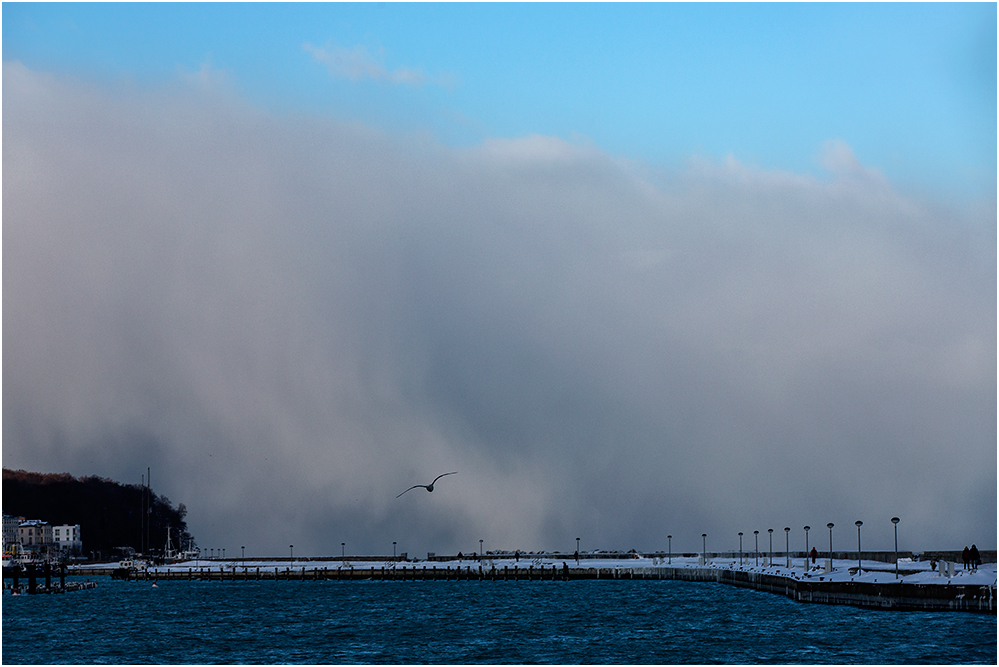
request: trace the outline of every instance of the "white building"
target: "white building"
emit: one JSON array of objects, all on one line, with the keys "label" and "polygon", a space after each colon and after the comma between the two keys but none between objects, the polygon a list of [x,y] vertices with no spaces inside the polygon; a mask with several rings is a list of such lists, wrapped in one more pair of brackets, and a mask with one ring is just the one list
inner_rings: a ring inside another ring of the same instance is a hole
[{"label": "white building", "polygon": [[80,525],[62,525],[52,527],[52,541],[62,550],[73,552],[79,552],[82,548],[82,541]]},{"label": "white building", "polygon": [[13,553],[14,547],[18,542],[18,528],[21,522],[24,521],[24,517],[20,517],[3,514],[2,533],[2,548],[4,553]]}]

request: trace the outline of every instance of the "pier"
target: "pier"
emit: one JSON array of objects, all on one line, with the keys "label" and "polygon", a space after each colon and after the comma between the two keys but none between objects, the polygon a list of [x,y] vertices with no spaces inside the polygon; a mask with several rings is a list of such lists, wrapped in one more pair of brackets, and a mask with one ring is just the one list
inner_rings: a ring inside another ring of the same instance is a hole
[{"label": "pier", "polygon": [[[77,581],[65,582],[66,570],[65,566],[56,567],[59,582],[52,582],[53,568],[48,562],[42,566],[40,574],[35,564],[31,563],[22,571],[20,567],[4,568],[4,578],[12,578],[12,583],[4,588],[14,594],[56,594],[96,588],[96,582],[87,581],[83,582]],[[21,585],[22,576],[25,581],[26,585]],[[39,580],[39,574],[44,582]]]},{"label": "pier", "polygon": [[799,602],[807,603],[840,604],[873,609],[908,611],[962,611],[979,613],[996,614],[995,602],[996,586],[972,586],[948,584],[915,584],[895,582],[877,583],[861,582],[825,581],[823,576],[798,576],[794,574],[772,574],[720,568],[675,568],[669,578],[692,581],[715,582],[783,595]]},{"label": "pier", "polygon": [[[563,563],[512,565],[481,564],[393,563],[330,566],[304,565],[294,566],[209,568],[205,567],[172,567],[168,569],[137,571],[113,571],[116,578],[132,581],[311,581],[316,582],[359,581],[500,581],[653,580],[673,580],[723,584],[783,595],[800,603],[841,604],[873,609],[895,610],[956,611],[996,614],[996,585],[962,585],[954,583],[908,583],[890,579],[892,572],[884,571],[885,582],[834,580],[817,569],[812,573],[776,568],[777,572],[762,572],[739,566],[688,566],[678,565],[569,567],[568,560]],[[77,568],[75,573],[84,575],[111,574],[109,570]]]}]

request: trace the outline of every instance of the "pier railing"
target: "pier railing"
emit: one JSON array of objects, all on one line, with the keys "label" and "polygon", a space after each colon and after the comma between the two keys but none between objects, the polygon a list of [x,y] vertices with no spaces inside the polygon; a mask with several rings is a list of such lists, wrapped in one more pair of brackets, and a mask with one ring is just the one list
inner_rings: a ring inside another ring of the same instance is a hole
[{"label": "pier railing", "polygon": [[801,602],[849,605],[870,608],[904,610],[964,611],[995,614],[996,586],[968,586],[945,584],[908,584],[887,578],[883,583],[831,581],[821,574],[771,573],[729,568],[652,566],[648,567],[569,567],[565,565],[513,567],[480,566],[470,564],[464,566],[398,567],[346,567],[324,568],[290,567],[217,569],[193,568],[154,572],[146,571],[129,572],[124,578],[131,581],[239,581],[266,580],[289,581],[564,581],[587,579],[622,580],[675,580],[720,583],[780,594]]}]

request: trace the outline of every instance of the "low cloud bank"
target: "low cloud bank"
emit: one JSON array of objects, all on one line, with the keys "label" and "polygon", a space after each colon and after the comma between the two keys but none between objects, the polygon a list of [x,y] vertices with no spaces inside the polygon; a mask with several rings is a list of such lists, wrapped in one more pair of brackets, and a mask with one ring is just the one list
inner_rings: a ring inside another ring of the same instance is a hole
[{"label": "low cloud bank", "polygon": [[[736,161],[694,162],[681,171],[659,172],[550,137],[498,140],[461,150],[322,119],[268,115],[208,88],[143,91],[99,88],[4,64],[3,213],[3,466],[135,481],[151,465],[156,489],[188,507],[188,525],[202,547],[306,555],[391,552],[393,542],[412,555],[496,548],[546,549],[641,548],[699,549],[704,532],[710,549],[738,548],[737,531],[793,528],[792,548],[804,548],[803,525],[837,524],[837,548],[855,544],[853,522],[864,520],[864,548],[891,548],[891,516],[900,516],[900,549],[996,544],[996,204],[957,210],[899,192],[838,142],[827,146],[830,180],[755,169]],[[398,492],[451,470],[432,492]]]}]

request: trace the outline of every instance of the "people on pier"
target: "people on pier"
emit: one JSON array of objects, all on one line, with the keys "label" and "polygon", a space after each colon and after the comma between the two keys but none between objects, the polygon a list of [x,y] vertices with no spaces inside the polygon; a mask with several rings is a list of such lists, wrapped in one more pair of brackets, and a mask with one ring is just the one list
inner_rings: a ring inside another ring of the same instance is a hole
[{"label": "people on pier", "polygon": [[981,557],[976,545],[974,543],[971,547],[969,554],[969,559],[972,571],[977,571],[978,566],[981,562]]},{"label": "people on pier", "polygon": [[969,547],[965,546],[962,554],[963,566],[964,571],[969,569],[970,553]]},{"label": "people on pier", "polygon": [[809,555],[810,555],[811,559],[813,565],[815,565],[817,556],[817,551],[815,547],[812,547],[812,548]]}]

